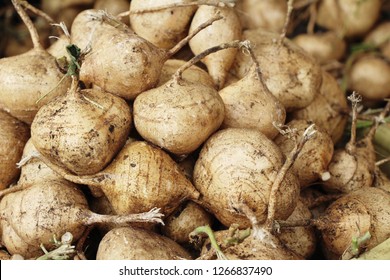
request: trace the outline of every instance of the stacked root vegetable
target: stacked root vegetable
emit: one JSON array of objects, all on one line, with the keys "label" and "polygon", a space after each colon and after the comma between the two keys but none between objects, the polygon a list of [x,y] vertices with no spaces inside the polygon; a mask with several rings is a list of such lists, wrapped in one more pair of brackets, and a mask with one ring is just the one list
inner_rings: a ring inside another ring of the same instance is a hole
[{"label": "stacked root vegetable", "polygon": [[8,30],[28,32],[30,36],[23,44],[6,35],[1,46],[0,73],[0,235],[1,259],[354,259],[374,259],[389,258],[390,223],[390,173],[386,167],[390,154],[390,127],[387,122],[390,109],[390,11],[388,1],[333,0],[236,0],[132,0],[102,1],[98,0],[26,1],[11,0],[1,9],[2,23]]}]

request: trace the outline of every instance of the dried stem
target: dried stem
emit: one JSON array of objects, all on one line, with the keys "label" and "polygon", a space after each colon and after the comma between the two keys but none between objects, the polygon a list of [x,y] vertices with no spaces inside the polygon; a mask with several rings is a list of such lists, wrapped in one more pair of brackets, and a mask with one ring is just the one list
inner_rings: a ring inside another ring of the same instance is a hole
[{"label": "dried stem", "polygon": [[28,186],[22,185],[16,184],[18,185],[7,187],[9,188],[4,189],[0,191],[0,199],[5,196],[11,193],[17,192],[22,190],[26,188]]},{"label": "dried stem", "polygon": [[379,166],[388,162],[390,162],[390,157],[386,157],[388,158],[385,158],[376,162],[376,166]]},{"label": "dried stem", "polygon": [[286,37],[287,31],[290,21],[292,12],[294,8],[293,6],[294,2],[294,0],[288,0],[287,7],[286,19],[283,27],[282,32],[280,36],[279,44],[282,44],[285,37]]},{"label": "dried stem", "polygon": [[259,223],[255,214],[249,207],[248,205],[238,199],[236,200],[238,201],[231,202],[233,208],[244,214],[248,219],[250,222],[253,229],[254,231],[255,229],[260,227],[260,223]]},{"label": "dried stem", "polygon": [[96,14],[90,14],[89,16],[91,20],[94,20],[106,23],[121,31],[130,33],[134,33],[130,28],[129,26],[128,26],[124,23],[117,17],[108,13],[108,12],[103,10],[99,10]]},{"label": "dried stem", "polygon": [[21,6],[21,5],[18,0],[11,0],[13,5],[14,5],[15,9],[28,29],[33,43],[34,49],[44,50],[42,49],[44,49],[41,44],[40,41],[39,37],[38,32],[29,16],[27,14]]},{"label": "dried stem", "polygon": [[274,122],[273,121],[273,126],[278,130],[280,134],[288,138],[289,139],[297,139],[298,135],[297,130],[297,128],[292,128],[287,125],[282,124]]},{"label": "dried stem", "polygon": [[154,208],[147,212],[134,214],[122,215],[104,215],[98,214],[91,212],[89,212],[85,221],[85,225],[101,224],[105,224],[107,223],[117,225],[125,225],[125,224],[142,222],[151,223],[159,223],[164,225],[162,218],[164,215],[160,212],[160,208]]},{"label": "dried stem", "polygon": [[307,28],[307,32],[308,34],[312,34],[314,33],[314,29],[317,16],[317,5],[316,3],[312,3],[309,8],[310,14],[309,22],[308,23]]},{"label": "dried stem", "polygon": [[[220,7],[234,7],[235,5],[236,0],[197,0],[199,1],[194,1],[186,3],[175,3],[164,5],[163,5],[156,7],[141,9],[135,10],[130,10],[129,12],[125,12],[130,15],[133,14],[139,14],[155,12],[167,9],[178,8],[182,7],[197,6],[204,5]],[[131,5],[130,8],[131,9]]]},{"label": "dried stem", "polygon": [[362,99],[360,95],[359,95],[355,92],[353,92],[349,97],[348,95],[348,100],[350,100],[352,104],[352,115],[351,132],[351,136],[350,140],[346,145],[345,149],[348,154],[354,155],[356,151],[356,130],[357,120],[358,110],[358,106]]},{"label": "dried stem", "polygon": [[35,14],[43,18],[50,23],[55,23],[54,19],[48,15],[48,14],[41,10],[28,3],[28,1],[20,1],[20,3],[21,5]]},{"label": "dried stem", "polygon": [[287,174],[288,171],[292,166],[306,142],[312,138],[315,135],[316,131],[314,128],[314,124],[312,124],[304,131],[303,135],[292,151],[290,153],[281,169],[279,170],[278,174],[273,183],[270,194],[269,199],[267,219],[265,223],[266,227],[271,231],[272,230],[275,218],[276,208],[277,194],[279,190],[281,184]]},{"label": "dried stem", "polygon": [[77,255],[80,260],[87,260],[84,253],[84,245],[90,233],[94,227],[93,224],[92,226],[88,226],[84,232],[83,233],[81,237],[77,242],[76,247],[76,251]]},{"label": "dried stem", "polygon": [[68,40],[68,44],[71,44],[70,38],[70,34],[68,29],[64,22],[59,22],[61,23],[53,23],[50,25],[57,27],[59,27]]},{"label": "dried stem", "polygon": [[126,12],[122,12],[116,15],[115,17],[119,18],[123,18],[128,16],[132,13],[129,11],[124,11]]},{"label": "dried stem", "polygon": [[53,92],[68,76],[71,76],[72,80],[71,85],[71,87],[68,92],[72,93],[73,94],[78,94],[78,85],[79,81],[77,73],[74,73],[70,74],[69,70],[72,66],[72,62],[73,63],[73,67],[76,71],[76,66],[74,61],[71,61],[68,71],[51,90],[46,93],[45,93],[38,98],[36,102],[37,105],[42,99],[43,99]]},{"label": "dried stem", "polygon": [[244,203],[240,201],[236,201],[235,203],[234,201],[233,207],[244,214],[249,220],[251,224],[252,229],[251,233],[252,237],[260,241],[265,242],[269,244],[274,247],[276,247],[276,245],[273,241],[272,237],[269,231],[260,225],[254,212]]},{"label": "dried stem", "polygon": [[82,96],[81,94],[82,98],[84,98],[87,102],[91,103],[91,104],[99,109],[104,110],[104,107],[98,103],[89,98],[82,94]]},{"label": "dried stem", "polygon": [[255,69],[257,77],[264,89],[266,94],[269,96],[272,96],[272,98],[276,98],[275,97],[269,89],[264,80],[263,75],[261,71],[259,63],[251,45],[249,41],[248,45],[242,50],[247,50],[255,66]]},{"label": "dried stem", "polygon": [[45,164],[55,172],[62,177],[67,180],[77,184],[92,186],[96,187],[101,188],[102,185],[106,183],[108,184],[107,180],[110,180],[110,175],[108,174],[103,173],[99,173],[92,175],[84,175],[80,176],[72,174],[66,169],[62,167],[58,166],[54,164],[49,160],[45,157],[41,155],[37,156],[37,158],[38,158]]},{"label": "dried stem", "polygon": [[181,49],[195,36],[201,31],[207,27],[211,25],[216,21],[223,19],[219,12],[217,14],[199,26],[194,30],[190,33],[177,44],[166,53],[166,57],[169,58],[179,51]]},{"label": "dried stem", "polygon": [[65,74],[59,81],[53,89],[52,89],[48,92],[42,95],[37,99],[36,104],[37,104],[43,99],[55,90],[63,81],[67,76]]},{"label": "dried stem", "polygon": [[39,157],[40,153],[37,151],[35,150],[33,151],[28,155],[24,157],[16,164],[17,168],[20,168],[27,164],[31,159]]},{"label": "dried stem", "polygon": [[236,40],[236,41],[225,43],[219,45],[208,49],[192,58],[192,59],[188,61],[184,64],[177,70],[173,76],[173,80],[177,82],[182,78],[182,73],[190,67],[195,64],[208,55],[215,52],[226,49],[231,48],[239,48],[246,47],[249,45],[249,41],[242,41]]},{"label": "dried stem", "polygon": [[300,9],[312,4],[319,2],[319,0],[305,0],[299,1],[300,0],[296,1],[295,1],[293,5],[294,9]]}]

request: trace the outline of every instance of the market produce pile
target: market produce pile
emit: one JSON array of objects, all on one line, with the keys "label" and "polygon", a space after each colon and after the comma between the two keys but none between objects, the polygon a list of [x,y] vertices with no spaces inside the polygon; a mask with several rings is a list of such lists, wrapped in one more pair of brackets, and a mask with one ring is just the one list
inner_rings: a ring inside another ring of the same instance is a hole
[{"label": "market produce pile", "polygon": [[3,30],[0,54],[0,259],[160,259],[285,259],[389,259],[390,222],[390,1],[384,0],[115,0],[46,0],[36,1],[2,0],[0,10],[0,26]]}]

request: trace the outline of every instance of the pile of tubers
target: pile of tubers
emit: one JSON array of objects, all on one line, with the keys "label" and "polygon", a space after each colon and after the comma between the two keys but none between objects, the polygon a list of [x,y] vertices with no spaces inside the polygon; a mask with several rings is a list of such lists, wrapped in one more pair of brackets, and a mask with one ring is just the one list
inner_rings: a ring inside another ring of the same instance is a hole
[{"label": "pile of tubers", "polygon": [[382,257],[369,252],[390,239],[390,174],[385,167],[390,158],[390,140],[384,136],[389,129],[390,91],[390,11],[387,1],[333,0],[308,1],[304,0],[163,0],[96,0],[28,1],[10,0],[0,11],[1,24],[16,32],[25,29],[32,39],[17,42],[6,32],[0,49],[0,259],[144,260],[149,259],[286,259],[348,259]]}]

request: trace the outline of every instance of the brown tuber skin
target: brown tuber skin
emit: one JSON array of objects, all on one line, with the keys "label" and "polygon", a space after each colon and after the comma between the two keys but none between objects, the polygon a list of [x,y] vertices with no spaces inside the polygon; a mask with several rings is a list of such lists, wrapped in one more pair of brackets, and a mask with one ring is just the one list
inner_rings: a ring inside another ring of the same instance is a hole
[{"label": "brown tuber skin", "polygon": [[43,11],[50,15],[54,18],[56,22],[63,22],[69,27],[72,23],[76,16],[83,10],[87,8],[91,8],[95,0],[63,0],[59,1],[47,0],[41,0],[42,4],[41,4]]},{"label": "brown tuber skin", "polygon": [[50,181],[55,180],[59,181],[64,179],[51,169],[38,158],[34,157],[39,153],[33,144],[31,138],[30,138],[24,147],[22,159],[19,163],[21,171],[21,173],[18,181],[18,185],[33,185],[37,183],[43,183],[46,181]]},{"label": "brown tuber skin", "polygon": [[[262,242],[255,237],[249,236],[240,243],[230,246],[222,250],[227,259],[232,260],[299,260],[303,258],[301,257],[291,251],[287,248],[275,237],[271,237],[273,243]],[[229,236],[229,230],[224,230],[215,232],[215,236],[217,243],[222,245]],[[203,247],[201,252],[201,256],[207,254],[210,249],[210,243],[206,241]]]},{"label": "brown tuber skin", "polygon": [[316,21],[317,24],[330,30],[338,32],[341,36],[352,37],[361,36],[368,32],[375,23],[379,17],[382,4],[382,0],[371,0],[367,1],[353,0],[324,0],[319,3]]},{"label": "brown tuber skin", "polygon": [[[228,128],[217,132],[208,139],[201,151],[194,170],[194,182],[195,186],[201,194],[201,205],[214,214],[226,227],[234,223],[239,224],[241,229],[250,226],[249,220],[243,215],[236,212],[231,204],[231,200],[239,198],[254,212],[259,223],[264,223],[267,218],[267,211],[272,185],[284,161],[284,157],[279,148],[261,132],[251,129]],[[276,219],[287,219],[293,211],[298,200],[300,188],[296,176],[288,171],[277,191],[278,200],[274,206]]]},{"label": "brown tuber skin", "polygon": [[[317,132],[310,141],[307,142],[293,164],[292,170],[296,175],[299,181],[301,188],[305,188],[319,179],[328,180],[330,175],[327,168],[332,158],[333,154],[334,145],[329,135],[320,128],[316,128]],[[286,156],[289,154],[294,147],[296,141],[292,135],[283,135],[279,134],[274,140],[276,144]],[[294,120],[286,124],[287,127],[296,131],[300,136],[311,124],[311,122],[303,120]]]},{"label": "brown tuber skin", "polygon": [[99,11],[95,9],[88,9],[79,13],[74,20],[71,26],[71,43],[76,45],[82,50],[86,49],[89,44],[94,49],[96,39],[99,38],[100,34],[105,31],[108,27],[104,23],[94,19],[99,16]]},{"label": "brown tuber skin", "polygon": [[[209,242],[211,238],[209,234],[209,239],[203,246],[200,258],[207,259],[207,254],[209,259],[216,253],[218,259],[244,259],[257,260],[261,259],[268,260],[295,260],[302,259],[302,256],[292,251],[281,242],[276,236],[272,235],[270,231],[258,222],[254,212],[245,203],[239,202],[233,202],[235,209],[245,215],[251,223],[251,227],[241,231],[238,229],[237,224],[231,225],[229,229],[216,232],[214,243],[218,244],[220,248],[217,249],[215,244],[213,245],[213,249],[211,252]],[[289,244],[292,248],[297,248],[291,241]],[[293,153],[299,152],[300,149],[297,144],[295,152]],[[299,145],[303,144],[307,139],[303,138]],[[269,199],[276,199],[275,196]],[[288,235],[284,237],[288,240]]]},{"label": "brown tuber skin", "polygon": [[336,61],[340,60],[345,55],[346,51],[346,42],[339,36],[334,32],[329,31],[329,32],[313,34],[301,34],[297,36],[293,39],[293,42],[302,48],[316,59],[316,61],[322,65]]},{"label": "brown tuber skin", "polygon": [[285,18],[287,9],[287,2],[284,0],[241,0],[236,3],[235,9],[238,16],[242,25],[243,29],[251,29],[262,28],[269,31],[277,32],[281,32],[283,28],[285,22]]},{"label": "brown tuber skin", "polygon": [[[70,79],[67,77],[59,84],[63,76],[56,64],[54,57],[44,50],[39,41],[38,34],[30,19],[20,5],[16,0],[12,0],[15,7],[27,26],[31,35],[34,47],[33,49],[20,55],[4,58],[0,60],[0,108],[8,112],[13,116],[30,125],[34,117],[40,107],[50,100],[61,94],[65,93],[70,83]],[[51,91],[50,97],[37,104],[36,101],[43,95]]]},{"label": "brown tuber skin", "polygon": [[[293,228],[282,228],[279,234],[276,235],[285,246],[298,255],[305,259],[310,258],[313,254],[316,248],[317,242],[314,227],[297,227]],[[307,219],[311,219],[312,215],[308,207],[299,201],[295,209],[291,215],[285,221],[292,222]]]},{"label": "brown tuber skin", "polygon": [[355,191],[348,194],[339,199],[329,206],[322,220],[323,223],[319,226],[321,232],[323,243],[327,251],[328,257],[335,259],[340,258],[350,245],[353,239],[364,235],[367,231],[371,234],[371,238],[367,242],[364,247],[368,250],[376,246],[390,237],[390,210],[390,194],[378,188],[367,188]]},{"label": "brown tuber skin", "polygon": [[[282,40],[279,34],[257,29],[253,30],[247,30],[243,32],[243,39],[250,41],[254,47],[253,49],[263,75],[265,83],[269,89],[284,106],[287,112],[306,107],[312,102],[319,91],[321,85],[322,79],[321,69],[309,55],[299,47],[286,38]],[[247,75],[253,63],[249,56],[239,51],[236,57],[232,70],[236,76],[242,78]]]},{"label": "brown tuber skin", "polygon": [[337,149],[334,153],[333,157],[328,167],[328,170],[331,175],[330,179],[324,182],[325,190],[346,193],[363,188],[372,187],[374,179],[376,157],[375,150],[373,143],[373,138],[378,126],[390,109],[390,101],[386,106],[381,113],[379,117],[376,118],[373,125],[364,138],[356,142],[357,103],[361,101],[361,98],[354,93],[349,98],[352,102],[352,114],[351,138],[344,149]]},{"label": "brown tuber skin", "polygon": [[174,47],[179,41],[185,37],[192,17],[197,9],[197,6],[192,6],[176,8],[166,9],[159,11],[140,13],[131,13],[135,11],[154,8],[170,4],[179,3],[183,4],[194,1],[190,0],[183,0],[179,1],[175,0],[162,0],[158,1],[150,0],[132,0],[130,8],[130,21],[132,29],[140,36],[147,40],[156,46],[160,48],[168,49]]},{"label": "brown tuber skin", "polygon": [[134,222],[162,222],[160,218],[161,216],[156,209],[148,213],[132,215],[114,216],[95,214],[88,209],[88,204],[83,194],[74,184],[63,181],[48,181],[43,184],[37,184],[16,193],[9,194],[2,199],[0,203],[0,218],[2,233],[2,241],[11,254],[19,254],[27,258],[38,257],[41,253],[40,243],[47,248],[51,248],[53,235],[57,236],[61,236],[66,232],[70,232],[73,236],[75,241],[80,238],[87,226],[100,223],[111,223],[123,225]]},{"label": "brown tuber skin", "polygon": [[66,50],[66,46],[70,44],[70,37],[69,39],[66,35],[62,35],[46,49],[49,54],[58,59],[59,58],[66,57],[69,61],[69,55]]},{"label": "brown tuber skin", "polygon": [[390,179],[385,175],[387,174],[383,173],[378,166],[375,170],[375,176],[374,185],[372,186],[379,188],[388,192],[389,194],[390,192]]},{"label": "brown tuber skin", "polygon": [[[130,5],[130,1],[128,0],[96,0],[93,8],[97,10],[104,10],[113,15],[117,15],[123,12],[125,12],[129,10]],[[122,16],[121,21],[128,25],[129,25],[129,18],[127,17],[123,17]],[[132,1],[133,5],[134,1]]]},{"label": "brown tuber skin", "polygon": [[0,260],[9,260],[11,259],[11,255],[7,254],[9,253],[3,250],[0,250]]},{"label": "brown tuber skin", "polygon": [[379,24],[365,37],[364,42],[365,43],[373,45],[379,48],[382,54],[388,59],[390,59],[390,21],[386,21],[380,24]]},{"label": "brown tuber skin", "polygon": [[77,85],[76,78],[71,88],[66,95],[59,97],[42,107],[38,112],[32,124],[31,129],[32,141],[39,152],[55,164],[67,169],[71,172],[80,175],[95,174],[103,169],[114,157],[124,145],[132,125],[132,118],[130,108],[123,99],[97,89],[87,89],[81,90]]},{"label": "brown tuber skin", "polygon": [[[27,26],[30,32],[34,47],[33,49],[20,55],[4,58],[0,60],[0,108],[8,112],[13,116],[30,125],[34,117],[40,107],[51,99],[66,92],[71,80],[67,77],[59,84],[64,75],[56,65],[55,58],[43,49],[42,45],[40,44],[38,34],[30,19],[20,5],[16,0],[12,0],[15,7]],[[50,91],[52,91],[50,97],[38,104],[36,102],[40,97]]]},{"label": "brown tuber skin", "polygon": [[205,85],[182,79],[178,81],[169,82],[157,88],[145,92],[138,96],[134,103],[134,122],[137,130],[143,138],[175,154],[181,155],[190,153],[194,151],[213,133],[219,128],[223,120],[224,114],[224,106],[221,98],[215,89]]},{"label": "brown tuber skin", "polygon": [[272,94],[264,83],[259,69],[254,66],[250,69],[250,73],[240,80],[220,90],[219,93],[225,105],[225,117],[221,127],[226,128],[230,127],[243,128],[251,128],[258,129],[272,140],[279,132],[272,123],[284,124],[286,116],[286,112],[284,107],[274,95]]},{"label": "brown tuber skin", "polygon": [[170,58],[198,32],[222,17],[215,16],[198,26],[196,30],[181,41],[174,47],[169,50],[159,48],[131,31],[128,26],[122,23],[116,18],[103,12],[95,14],[94,21],[101,21],[101,25],[95,34],[91,34],[92,38],[92,50],[86,56],[80,70],[80,80],[88,85],[93,84],[98,86],[105,91],[119,96],[127,100],[133,100],[141,93],[156,86],[161,73],[161,70],[166,60]]},{"label": "brown tuber skin", "polygon": [[[0,60],[0,80],[5,82],[1,82],[0,108],[7,111],[12,115],[27,124],[31,124],[35,115],[41,106],[57,96],[65,93],[71,81],[67,77],[62,83],[57,86],[63,75],[58,68],[55,62],[55,58],[44,50],[34,49],[26,53],[14,57],[4,58]],[[35,103],[40,97],[53,89],[49,97],[38,104]]]},{"label": "brown tuber skin", "polygon": [[75,183],[98,187],[102,190],[110,202],[115,213],[120,214],[124,214],[145,212],[155,207],[161,208],[161,212],[165,215],[169,215],[184,201],[188,199],[197,199],[199,194],[181,171],[175,162],[162,150],[142,141],[133,141],[126,144],[112,162],[102,171],[94,175],[78,176],[70,174],[66,171],[54,165],[48,160],[42,157],[45,163],[66,179]]},{"label": "brown tuber skin", "polygon": [[[32,186],[38,184],[45,184],[50,181],[61,181],[68,182],[66,180],[50,168],[41,160],[37,157],[39,153],[33,144],[31,138],[30,138],[24,147],[22,158],[17,164],[20,169],[20,176],[18,181],[16,185],[2,191],[0,191],[0,198],[10,193],[16,192]],[[94,187],[90,187],[91,192],[94,197],[99,197],[103,195],[101,190]]]},{"label": "brown tuber skin", "polygon": [[370,145],[362,142],[362,146],[357,148],[356,154],[351,154],[344,150],[336,150],[329,166],[329,170],[331,177],[329,180],[324,182],[325,189],[328,191],[348,193],[357,189],[371,187],[373,180],[373,175],[375,163],[375,156],[373,146]]},{"label": "brown tuber skin", "polygon": [[[215,13],[219,12],[223,19],[206,28],[189,41],[189,45],[193,53],[196,55],[214,46],[232,41],[241,39],[241,26],[238,18],[233,9],[228,7],[221,8],[202,5],[197,10],[191,23],[190,32],[196,28],[199,25],[212,17]],[[210,54],[201,61],[206,65],[211,78],[212,77],[217,88],[221,89],[225,82],[227,74],[233,63],[238,49],[227,49],[216,53]]]},{"label": "brown tuber skin", "polygon": [[206,211],[199,205],[194,202],[190,201],[187,204],[177,209],[177,210],[164,220],[165,226],[162,227],[162,232],[164,235],[181,244],[190,244],[190,239],[189,235],[194,229],[200,226],[206,225],[210,225],[213,221],[211,214]]},{"label": "brown tuber skin", "polygon": [[[211,77],[206,71],[195,65],[193,65],[183,72],[183,79],[196,83],[200,83],[206,86],[213,88],[215,87],[214,82]],[[170,81],[172,77],[178,69],[186,63],[186,61],[175,59],[169,59],[164,63],[159,80],[157,87],[164,85],[166,82]]]},{"label": "brown tuber skin", "polygon": [[386,98],[390,97],[390,89],[388,85],[390,84],[390,62],[380,55],[372,54],[367,54],[356,59],[348,72],[348,88],[358,92],[362,95],[365,101],[381,101]]},{"label": "brown tuber skin", "polygon": [[98,260],[174,260],[191,259],[191,255],[187,252],[179,245],[169,238],[159,235],[156,233],[134,227],[123,227],[114,229],[107,233],[100,242],[96,258]]},{"label": "brown tuber skin", "polygon": [[36,257],[41,254],[40,244],[43,243],[46,248],[51,248],[50,241],[55,233],[59,237],[67,231],[71,232],[76,241],[81,236],[85,228],[82,224],[82,213],[81,209],[88,209],[87,201],[81,191],[72,184],[59,181],[48,181],[45,183],[37,184],[22,191],[10,194],[4,197],[0,203],[0,210],[2,231],[2,241],[11,254],[20,254],[26,258]]},{"label": "brown tuber skin", "polygon": [[313,101],[306,107],[291,113],[291,119],[301,119],[311,121],[326,131],[331,137],[334,143],[339,142],[344,132],[345,127],[347,123],[349,110],[346,97],[344,93],[341,89],[336,79],[332,75],[325,71],[322,71],[322,84],[319,92]]},{"label": "brown tuber skin", "polygon": [[162,86],[149,90],[139,95],[134,102],[134,121],[136,129],[144,139],[177,155],[185,155],[194,151],[203,144],[206,139],[219,128],[224,118],[225,107],[221,98],[216,89],[199,82],[194,82],[183,77],[183,72],[204,57],[219,51],[231,48],[239,48],[248,46],[248,42],[233,41],[213,47],[199,54],[179,68],[171,79]]},{"label": "brown tuber skin", "polygon": [[29,138],[30,131],[27,125],[16,119],[0,109],[0,159],[1,157],[0,166],[0,191],[6,188],[12,183],[16,180],[20,173],[20,171],[17,167],[17,164],[20,160],[22,156],[24,146]]},{"label": "brown tuber skin", "polygon": [[136,35],[131,30],[121,30],[103,22],[104,28],[98,33],[94,34],[95,38],[93,39],[92,50],[85,58],[80,70],[80,80],[87,84],[95,84],[104,90],[128,100],[134,99],[140,93],[156,85],[166,55],[163,51],[157,48],[144,39]]}]

